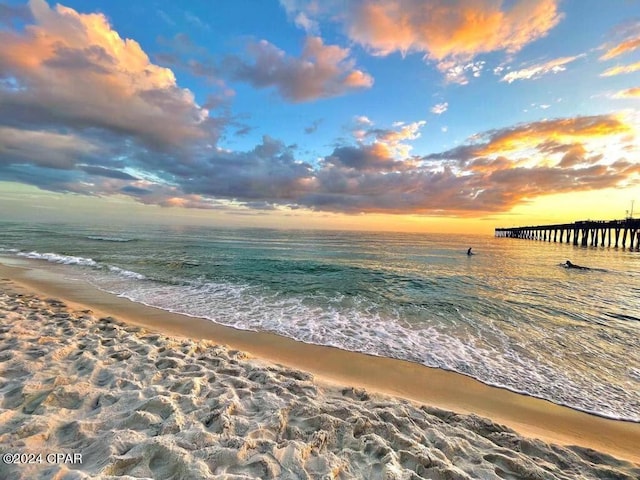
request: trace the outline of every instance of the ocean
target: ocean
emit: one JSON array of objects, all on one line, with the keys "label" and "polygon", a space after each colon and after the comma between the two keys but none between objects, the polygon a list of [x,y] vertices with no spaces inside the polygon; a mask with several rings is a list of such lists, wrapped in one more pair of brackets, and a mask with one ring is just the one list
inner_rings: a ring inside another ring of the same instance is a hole
[{"label": "ocean", "polygon": [[[0,258],[33,262],[63,264],[67,274],[134,301],[241,329],[273,332],[305,342],[400,359],[462,373],[487,383],[609,418],[640,422],[640,252],[602,247],[586,247],[489,236],[220,228],[206,227],[135,227],[0,223]],[[591,270],[566,269],[560,265],[568,259]],[[473,247],[474,256],[466,256],[467,248]]]}]

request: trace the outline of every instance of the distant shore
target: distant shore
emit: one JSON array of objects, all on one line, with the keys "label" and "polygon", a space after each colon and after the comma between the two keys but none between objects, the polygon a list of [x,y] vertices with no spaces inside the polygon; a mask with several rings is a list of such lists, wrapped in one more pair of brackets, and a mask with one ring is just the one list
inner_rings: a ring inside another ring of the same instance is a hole
[{"label": "distant shore", "polygon": [[[91,453],[98,443],[105,450],[106,465],[94,463],[82,469],[92,478],[115,470],[152,472],[152,457],[160,451],[158,435],[169,443],[165,446],[189,472],[213,472],[213,463],[221,462],[218,471],[230,475],[234,469],[251,476],[254,468],[267,478],[296,471],[337,472],[333,478],[374,478],[386,468],[417,470],[462,468],[472,479],[480,471],[493,472],[535,468],[541,459],[560,472],[560,460],[572,463],[576,472],[607,467],[637,477],[640,468],[612,459],[608,455],[640,465],[640,424],[605,419],[483,384],[465,376],[406,362],[305,344],[272,334],[240,331],[200,319],[170,313],[107,294],[81,282],[65,279],[59,266],[37,266],[32,262],[17,262],[14,266],[0,265],[0,276],[3,280],[2,373],[3,378],[1,415],[12,430],[0,430],[0,443],[25,451],[40,448],[54,450],[76,445]],[[112,446],[121,440],[103,432],[133,429],[144,448],[127,464]],[[364,438],[379,428],[392,429],[396,434],[365,442]],[[380,458],[373,458],[367,448],[379,441]],[[37,472],[12,466],[0,465],[5,472]],[[208,423],[200,417],[207,411],[219,413]],[[91,402],[110,399],[97,413]],[[455,437],[473,445],[469,452],[456,443]],[[354,451],[345,467],[341,451]],[[552,447],[542,442],[580,446],[568,448]],[[418,450],[427,448],[431,454],[420,457]],[[215,452],[217,461],[202,460]],[[46,299],[60,299],[64,305]]]}]

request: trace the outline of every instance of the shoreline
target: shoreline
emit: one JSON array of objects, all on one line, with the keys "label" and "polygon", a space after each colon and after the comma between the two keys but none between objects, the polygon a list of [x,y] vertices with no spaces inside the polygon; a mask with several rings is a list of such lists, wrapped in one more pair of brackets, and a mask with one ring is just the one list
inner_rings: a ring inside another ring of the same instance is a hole
[{"label": "shoreline", "polygon": [[575,445],[599,451],[640,465],[640,453],[636,450],[640,442],[640,424],[592,415],[498,387],[489,386],[462,374],[428,367],[410,362],[345,351],[340,349],[303,343],[270,333],[245,331],[219,325],[207,320],[173,313],[136,303],[99,290],[85,283],[64,277],[64,268],[54,265],[36,265],[32,262],[19,261],[12,265],[0,264],[0,276],[39,296],[58,298],[77,309],[90,308],[97,316],[111,316],[126,323],[164,334],[195,340],[209,340],[249,354],[253,360],[275,363],[313,374],[319,384],[356,388],[458,413],[479,415],[506,426],[525,436],[563,445]]}]

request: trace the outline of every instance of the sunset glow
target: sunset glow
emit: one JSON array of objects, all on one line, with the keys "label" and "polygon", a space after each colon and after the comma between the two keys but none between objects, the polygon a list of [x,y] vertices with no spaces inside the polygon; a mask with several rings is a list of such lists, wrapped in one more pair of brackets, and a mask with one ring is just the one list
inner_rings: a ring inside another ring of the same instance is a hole
[{"label": "sunset glow", "polygon": [[497,226],[622,218],[633,200],[640,200],[640,19],[637,1],[613,0],[604,11],[597,1],[355,0],[351,2],[292,0],[242,3],[226,2],[177,4],[66,1],[62,3],[1,1],[0,19],[0,215],[6,219],[119,221],[268,227],[489,233]]}]

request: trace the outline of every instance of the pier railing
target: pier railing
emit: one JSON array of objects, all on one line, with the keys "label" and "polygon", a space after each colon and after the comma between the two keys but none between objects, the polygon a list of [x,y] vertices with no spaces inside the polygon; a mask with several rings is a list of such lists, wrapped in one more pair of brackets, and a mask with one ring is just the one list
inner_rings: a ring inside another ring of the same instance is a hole
[{"label": "pier railing", "polygon": [[596,221],[592,220],[577,221],[569,224],[564,224],[529,226],[505,228],[495,228],[495,237],[517,238],[562,243],[572,243],[576,246],[610,246],[634,249],[640,249],[640,219],[629,218],[622,220]]}]

